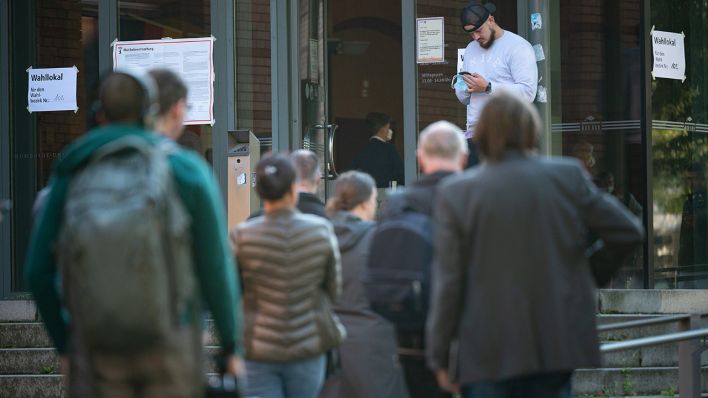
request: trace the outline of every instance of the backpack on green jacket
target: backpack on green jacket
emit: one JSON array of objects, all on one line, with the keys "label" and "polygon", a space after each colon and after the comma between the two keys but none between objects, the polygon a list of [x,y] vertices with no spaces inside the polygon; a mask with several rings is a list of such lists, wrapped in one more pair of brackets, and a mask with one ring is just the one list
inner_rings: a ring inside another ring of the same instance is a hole
[{"label": "backpack on green jacket", "polygon": [[177,145],[166,140],[154,145],[138,136],[126,136],[101,147],[84,167],[73,176],[69,186],[57,253],[62,274],[63,289],[71,317],[72,331],[76,332],[89,350],[108,352],[136,351],[164,346],[182,321],[195,294],[195,282],[190,233],[190,219],[176,190],[167,154]]}]

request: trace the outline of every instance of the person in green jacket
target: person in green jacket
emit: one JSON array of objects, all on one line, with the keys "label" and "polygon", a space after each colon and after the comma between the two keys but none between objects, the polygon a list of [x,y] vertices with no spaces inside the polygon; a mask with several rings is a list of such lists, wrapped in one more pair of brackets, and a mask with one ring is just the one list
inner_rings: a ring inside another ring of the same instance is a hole
[{"label": "person in green jacket", "polygon": [[[173,103],[160,103],[160,112],[146,110],[146,105],[156,107],[157,99],[146,100],[156,88],[146,86],[147,76],[140,77],[128,72],[114,72],[103,78],[99,91],[101,110],[95,115],[99,125],[67,148],[63,157],[55,163],[50,182],[51,189],[33,229],[25,267],[27,281],[47,330],[61,358],[62,373],[69,376],[69,396],[100,396],[114,394],[121,396],[141,396],[200,397],[204,392],[200,337],[196,339],[196,355],[176,355],[180,359],[193,363],[176,363],[154,354],[115,356],[98,360],[90,355],[71,323],[71,311],[67,308],[55,251],[62,226],[67,193],[70,181],[77,171],[86,165],[96,151],[122,137],[133,136],[155,145],[167,139],[147,129],[145,117],[157,112],[158,126],[164,117],[184,117],[184,112],[174,112],[175,107],[185,108],[186,88]],[[225,372],[236,376],[243,374],[241,328],[240,289],[227,240],[224,209],[216,183],[207,164],[196,153],[176,148],[167,155],[177,193],[191,220],[190,229],[194,274],[200,294],[211,312],[222,344]],[[202,321],[197,296],[188,321],[201,336]],[[181,122],[169,124],[181,129]],[[183,351],[189,351],[191,347],[186,346]]]}]

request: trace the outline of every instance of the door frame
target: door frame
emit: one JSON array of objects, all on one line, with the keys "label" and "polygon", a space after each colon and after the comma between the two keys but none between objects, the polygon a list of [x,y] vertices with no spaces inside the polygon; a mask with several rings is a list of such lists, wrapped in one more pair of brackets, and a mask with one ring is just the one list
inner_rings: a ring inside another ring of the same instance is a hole
[{"label": "door frame", "polygon": [[[270,1],[271,21],[271,54],[272,64],[271,75],[273,119],[272,123],[273,151],[292,151],[301,147],[303,122],[301,118],[302,106],[300,92],[299,38],[298,2]],[[403,115],[404,163],[406,181],[411,182],[417,178],[417,160],[415,155],[417,143],[417,115],[416,80],[417,66],[415,62],[415,27],[416,1],[401,0],[402,42]],[[324,17],[326,22],[327,14],[327,2],[324,1]],[[326,41],[323,57],[327,58]],[[323,81],[327,82],[327,67]],[[327,96],[327,88],[323,94]]]},{"label": "door frame", "polygon": [[[9,199],[11,195],[10,184],[11,175],[10,150],[10,131],[10,111],[9,40],[10,30],[9,1],[1,1],[0,6],[0,40],[0,171],[0,200]],[[11,258],[11,220],[9,216],[0,223],[0,298],[8,297],[11,292],[12,263]]]}]

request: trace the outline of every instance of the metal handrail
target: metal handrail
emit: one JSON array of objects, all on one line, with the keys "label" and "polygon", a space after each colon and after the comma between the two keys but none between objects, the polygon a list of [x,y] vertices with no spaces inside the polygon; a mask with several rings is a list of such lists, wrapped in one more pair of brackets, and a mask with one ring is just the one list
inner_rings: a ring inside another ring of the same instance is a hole
[{"label": "metal handrail", "polygon": [[598,332],[603,332],[638,327],[655,325],[667,323],[671,323],[689,319],[693,316],[704,317],[708,316],[708,312],[693,314],[684,314],[665,316],[617,323],[597,326]]},{"label": "metal handrail", "polygon": [[600,350],[602,353],[606,353],[630,349],[664,344],[689,340],[708,336],[708,328],[704,328],[685,332],[678,332],[664,335],[647,337],[628,340],[619,342],[607,343],[601,345]]},{"label": "metal handrail", "polygon": [[602,332],[609,331],[632,328],[638,327],[655,325],[675,322],[690,318],[690,314],[682,314],[680,315],[676,315],[652,318],[609,324],[601,325],[597,327],[598,332]]},{"label": "metal handrail", "polygon": [[600,349],[601,353],[608,353],[630,349],[673,343],[678,343],[679,398],[699,398],[701,394],[701,377],[700,372],[701,366],[700,355],[706,348],[701,342],[701,338],[708,337],[708,328],[696,328],[701,318],[708,316],[708,312],[695,314],[682,314],[604,325],[598,327],[598,332],[602,332],[669,323],[679,322],[679,327],[682,331],[663,335],[646,337],[617,342],[601,344]]}]

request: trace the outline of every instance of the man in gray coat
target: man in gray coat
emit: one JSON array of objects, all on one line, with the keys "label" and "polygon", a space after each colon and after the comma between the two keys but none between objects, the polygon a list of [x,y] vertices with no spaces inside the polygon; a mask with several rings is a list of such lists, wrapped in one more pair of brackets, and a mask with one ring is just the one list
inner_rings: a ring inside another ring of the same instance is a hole
[{"label": "man in gray coat", "polygon": [[443,182],[435,206],[435,256],[431,308],[426,332],[428,361],[442,387],[453,390],[459,385],[465,398],[480,397],[570,397],[570,375],[579,366],[595,366],[600,364],[595,318],[595,284],[587,254],[589,234],[598,237],[609,251],[620,257],[628,253],[643,241],[643,229],[639,220],[615,198],[598,190],[578,161],[565,158],[542,158],[535,155],[540,127],[539,115],[531,105],[509,93],[499,93],[492,96],[482,112],[474,134],[485,163],[459,176],[454,176]]}]

